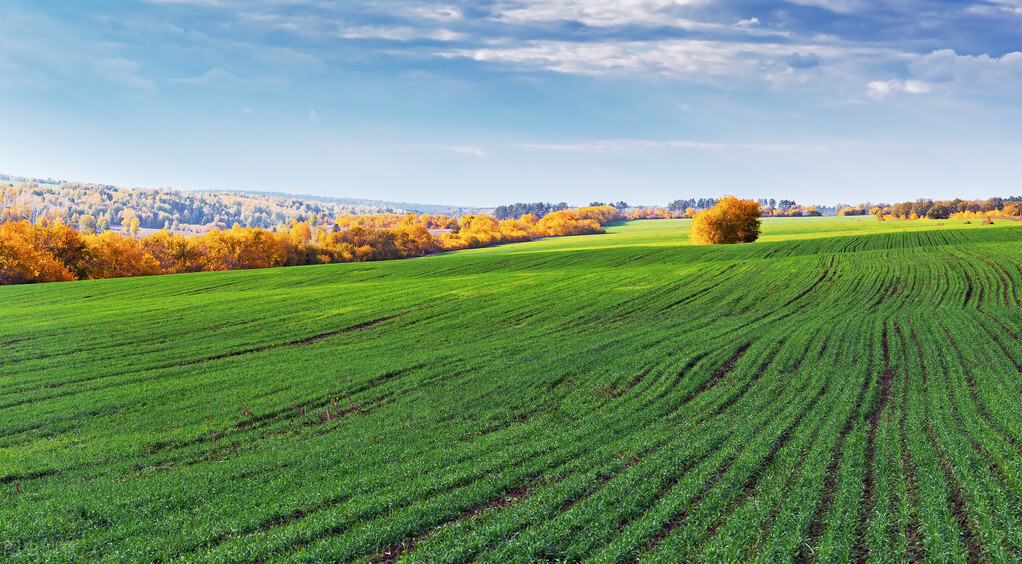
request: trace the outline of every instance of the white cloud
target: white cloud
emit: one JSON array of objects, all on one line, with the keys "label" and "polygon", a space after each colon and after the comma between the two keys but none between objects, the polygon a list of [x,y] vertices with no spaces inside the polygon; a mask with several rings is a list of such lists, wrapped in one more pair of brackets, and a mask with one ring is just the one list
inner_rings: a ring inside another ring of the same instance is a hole
[{"label": "white cloud", "polygon": [[321,116],[313,109],[309,111],[309,118],[312,122],[319,123],[323,121]]},{"label": "white cloud", "polygon": [[873,9],[868,0],[788,0],[789,2],[803,6],[816,7],[843,14],[849,14]]},{"label": "white cloud", "polygon": [[966,90],[981,89],[985,91],[1016,91],[1022,84],[1022,52],[1009,52],[998,58],[986,54],[978,55],[959,55],[953,50],[945,49],[935,51],[916,60],[909,64],[909,68],[913,75],[923,80],[940,83]]},{"label": "white cloud", "polygon": [[343,28],[340,32],[341,36],[348,39],[381,39],[397,41],[409,41],[417,39],[430,39],[438,41],[457,41],[465,38],[465,34],[445,29],[422,29],[405,26],[383,27],[369,26]]},{"label": "white cloud", "polygon": [[[240,11],[237,15],[237,22],[246,27],[251,26],[284,31],[299,37],[320,39],[334,35],[333,31],[343,24],[338,20],[301,13],[278,13],[271,10],[260,10],[258,5],[254,6],[244,5],[245,11]],[[271,45],[269,42],[262,45]]]},{"label": "white cloud", "polygon": [[510,63],[528,67],[536,67],[558,72],[583,75],[626,74],[684,76],[699,79],[735,72],[753,72],[755,63],[741,58],[734,50],[714,42],[679,40],[680,41],[588,44],[552,41],[534,42],[521,46],[505,48],[489,48],[455,51],[447,56],[463,56],[486,62]]},{"label": "white cloud", "polygon": [[992,57],[988,54],[974,55],[960,55],[950,49],[941,49],[922,56],[916,56],[906,65],[912,77],[902,80],[872,81],[867,84],[867,95],[878,101],[896,93],[921,94],[929,93],[937,89],[950,94],[966,92],[1014,96],[1022,85],[1022,52],[1009,52],[1000,57]]},{"label": "white cloud", "polygon": [[[789,75],[783,82],[801,82],[807,73],[826,78],[832,82],[845,81],[857,88],[862,82],[851,79],[880,60],[888,61],[905,59],[904,53],[880,48],[855,48],[821,45],[798,45],[763,42],[737,42],[671,39],[656,41],[623,41],[599,43],[579,43],[563,41],[534,41],[517,45],[453,50],[436,54],[447,57],[467,57],[477,61],[505,64],[525,69],[542,69],[556,72],[596,76],[605,75],[625,75],[647,79],[659,77],[718,85],[730,85],[751,80],[765,80],[776,83],[780,70]],[[828,75],[821,67],[824,59],[835,71]]]},{"label": "white cloud", "polygon": [[966,10],[967,12],[985,15],[998,15],[1006,13],[1016,15],[1022,15],[1022,2],[1015,0],[991,0],[990,4],[980,4],[969,6]]},{"label": "white cloud", "polygon": [[896,79],[885,81],[872,81],[867,84],[867,95],[876,100],[881,100],[893,93],[899,92],[903,92],[911,94],[924,94],[929,93],[932,89],[928,83],[913,79],[902,80]]},{"label": "white cloud", "polygon": [[411,13],[419,17],[436,20],[458,20],[463,19],[463,13],[457,6],[445,5],[429,5],[411,8]]},{"label": "white cloud", "polygon": [[745,19],[739,21],[734,24],[734,27],[744,29],[751,27],[760,23],[759,19],[756,16],[751,18]]},{"label": "white cloud", "polygon": [[866,95],[875,100],[882,100],[897,93],[926,94],[937,91],[947,95],[976,95],[1005,97],[1013,102],[1017,97],[1017,93],[1022,86],[1022,51],[1009,52],[999,57],[993,57],[988,54],[974,55],[960,55],[950,49],[940,49],[925,55],[911,55],[905,62],[910,77],[903,79],[877,80],[866,83]]},{"label": "white cloud", "polygon": [[686,28],[711,27],[720,27],[710,24],[704,24],[682,17],[680,13],[682,8],[692,5],[703,4],[707,0],[527,0],[508,7],[499,4],[496,10],[496,18],[507,23],[528,23],[558,21],[573,21],[594,27],[605,27],[640,24],[661,26],[668,25]]},{"label": "white cloud", "polygon": [[931,87],[925,82],[910,79],[903,82],[902,86],[905,92],[912,94],[923,94],[931,92]]}]

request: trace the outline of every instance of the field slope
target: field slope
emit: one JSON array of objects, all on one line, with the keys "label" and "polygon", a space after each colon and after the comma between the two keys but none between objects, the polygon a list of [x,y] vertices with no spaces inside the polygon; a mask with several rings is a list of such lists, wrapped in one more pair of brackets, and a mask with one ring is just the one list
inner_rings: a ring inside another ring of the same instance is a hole
[{"label": "field slope", "polygon": [[401,261],[0,287],[0,560],[219,561],[600,561],[1019,561],[1022,557],[1022,378],[1022,226],[819,218],[767,221],[760,242],[712,249],[687,245],[687,220],[643,221],[612,227],[606,235],[559,238]]}]

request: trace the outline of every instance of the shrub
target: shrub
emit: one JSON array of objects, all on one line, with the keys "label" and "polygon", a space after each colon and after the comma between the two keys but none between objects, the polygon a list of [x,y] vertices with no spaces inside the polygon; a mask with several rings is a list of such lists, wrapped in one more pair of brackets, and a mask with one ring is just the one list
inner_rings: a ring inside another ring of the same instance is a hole
[{"label": "shrub", "polygon": [[725,196],[719,200],[717,204],[705,211],[696,214],[692,221],[690,235],[690,239],[697,245],[713,244],[727,244],[749,242],[755,241],[758,237],[761,224],[759,204],[754,200],[741,200],[734,196]]}]

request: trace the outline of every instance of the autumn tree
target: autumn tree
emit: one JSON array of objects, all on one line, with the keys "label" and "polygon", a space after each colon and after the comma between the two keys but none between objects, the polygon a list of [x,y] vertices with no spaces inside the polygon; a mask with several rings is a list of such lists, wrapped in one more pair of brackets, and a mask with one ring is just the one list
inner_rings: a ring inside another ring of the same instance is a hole
[{"label": "autumn tree", "polygon": [[951,212],[948,205],[943,202],[936,202],[926,211],[926,217],[933,219],[948,219]]},{"label": "autumn tree", "polygon": [[749,242],[755,241],[758,237],[761,224],[759,203],[754,200],[741,200],[734,196],[724,196],[714,206],[707,210],[696,214],[691,223],[690,238],[697,245],[717,244],[727,244]]},{"label": "autumn tree", "polygon": [[89,277],[94,279],[113,278],[154,275],[163,273],[157,260],[147,252],[136,239],[111,232],[106,232],[101,234],[88,237],[87,241],[89,246],[88,267]]},{"label": "autumn tree", "polygon": [[137,217],[133,217],[129,219],[126,226],[127,232],[134,237],[138,237],[140,230],[140,222]]},{"label": "autumn tree", "polygon": [[89,277],[88,273],[89,247],[79,232],[73,228],[58,221],[48,226],[36,226],[31,231],[35,247],[44,251],[61,263],[75,279],[85,279]]},{"label": "autumn tree", "polygon": [[293,222],[291,226],[291,239],[293,244],[297,246],[308,244],[312,239],[312,231],[308,222]]},{"label": "autumn tree", "polygon": [[400,226],[393,230],[395,234],[394,244],[397,248],[401,256],[409,257],[414,256],[420,256],[435,251],[438,247],[432,236],[426,227],[416,224],[408,224]]},{"label": "autumn tree", "polygon": [[95,233],[97,229],[97,221],[95,217],[91,215],[83,215],[79,217],[79,231],[85,234],[90,235]]},{"label": "autumn tree", "polygon": [[37,245],[35,231],[41,229],[31,225],[26,221],[10,222],[0,225],[0,285],[36,282],[67,281],[76,279],[70,271],[54,256]]},{"label": "autumn tree", "polygon": [[[150,275],[155,274],[257,268],[402,258],[471,247],[529,240],[537,236],[554,236],[604,232],[603,225],[621,218],[614,206],[592,206],[573,210],[558,210],[541,218],[529,213],[518,219],[497,220],[487,215],[465,215],[458,219],[442,215],[396,214],[390,213],[371,216],[339,217],[331,229],[293,217],[290,229],[270,231],[236,225],[230,230],[214,229],[205,234],[185,237],[163,230],[141,238],[140,233],[141,219],[128,209],[122,215],[122,233],[107,231],[109,217],[74,212],[70,224],[82,227],[82,232],[64,224],[59,216],[42,215],[35,226],[27,220],[0,223],[0,284]],[[99,234],[82,233],[91,230],[103,231]]]},{"label": "autumn tree", "polygon": [[563,236],[602,233],[605,231],[597,219],[581,218],[578,213],[568,210],[564,210],[548,214],[542,218],[537,226],[537,232],[543,236]]},{"label": "autumn tree", "polygon": [[180,235],[174,235],[166,231],[160,231],[141,240],[140,243],[143,249],[156,260],[160,269],[165,272],[170,273],[198,272],[203,269],[203,259],[202,248],[196,244],[198,237],[190,239]]},{"label": "autumn tree", "polygon": [[527,241],[533,239],[533,233],[529,225],[518,219],[507,219],[500,221],[499,226],[502,239],[506,242],[519,241]]},{"label": "autumn tree", "polygon": [[459,228],[457,238],[464,242],[466,246],[471,248],[488,246],[502,242],[498,221],[494,217],[483,215],[477,215],[469,214],[462,217],[459,223]]}]

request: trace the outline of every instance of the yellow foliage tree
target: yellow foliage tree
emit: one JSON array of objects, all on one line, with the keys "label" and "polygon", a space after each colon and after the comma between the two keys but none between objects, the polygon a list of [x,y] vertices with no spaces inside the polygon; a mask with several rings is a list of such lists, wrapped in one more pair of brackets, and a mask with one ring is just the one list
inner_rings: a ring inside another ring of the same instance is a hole
[{"label": "yellow foliage tree", "polygon": [[145,250],[136,239],[122,236],[112,232],[107,232],[102,234],[89,236],[87,240],[90,251],[88,261],[90,278],[111,278],[154,275],[162,273],[158,261],[149,254]]},{"label": "yellow foliage tree", "polygon": [[691,223],[690,238],[696,245],[741,243],[755,241],[758,237],[761,223],[759,203],[754,200],[742,200],[734,196],[726,196],[717,201],[716,205],[709,209],[696,214]]},{"label": "yellow foliage tree", "polygon": [[140,243],[144,251],[156,259],[161,270],[168,273],[200,272],[203,268],[203,250],[197,245],[198,237],[190,238],[179,235],[174,235],[167,231],[160,231],[141,240]]},{"label": "yellow foliage tree", "polygon": [[57,258],[35,244],[33,228],[26,220],[18,222],[10,222],[0,225],[0,284],[14,284],[34,282],[69,281],[76,279]]},{"label": "yellow foliage tree", "polygon": [[294,222],[291,227],[291,239],[293,244],[297,246],[302,245],[307,245],[312,238],[312,232],[308,222]]},{"label": "yellow foliage tree", "polygon": [[507,219],[500,221],[499,226],[501,236],[504,241],[527,241],[532,239],[533,235],[529,225],[522,221],[514,219]]},{"label": "yellow foliage tree", "polygon": [[[150,275],[155,274],[241,269],[402,258],[442,251],[528,240],[538,236],[572,235],[604,232],[603,225],[621,218],[617,209],[610,206],[595,206],[550,213],[542,219],[530,214],[498,222],[493,216],[467,215],[459,219],[441,215],[379,214],[372,216],[339,216],[329,233],[312,218],[309,222],[293,220],[282,231],[245,228],[236,223],[230,230],[216,228],[203,235],[184,237],[165,230],[139,238],[140,220],[130,209],[122,213],[122,235],[107,231],[98,235],[86,235],[64,224],[59,216],[32,225],[27,221],[9,221],[0,225],[0,284]],[[73,214],[72,223],[92,227],[97,219],[87,215]],[[653,213],[667,213],[654,208]]]}]

